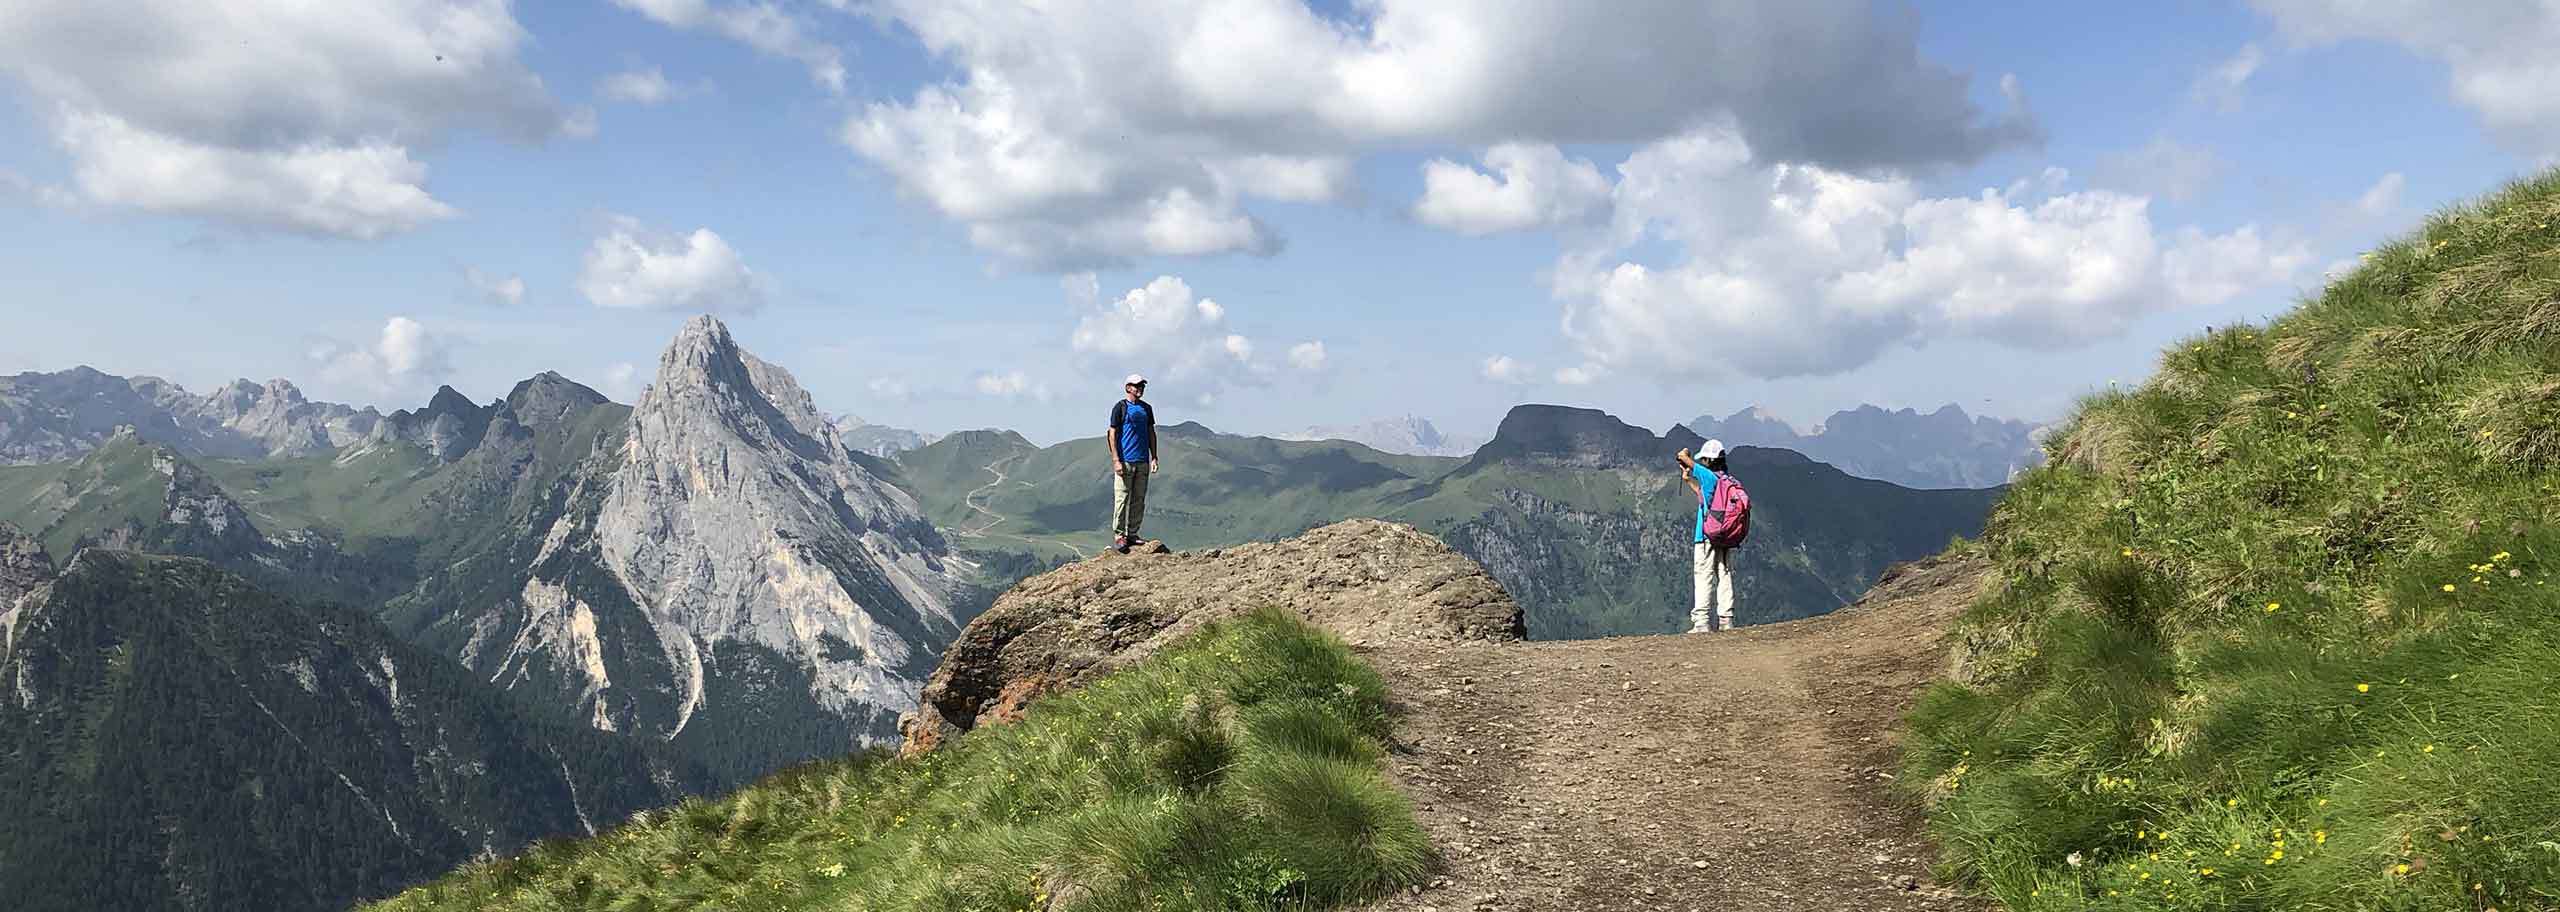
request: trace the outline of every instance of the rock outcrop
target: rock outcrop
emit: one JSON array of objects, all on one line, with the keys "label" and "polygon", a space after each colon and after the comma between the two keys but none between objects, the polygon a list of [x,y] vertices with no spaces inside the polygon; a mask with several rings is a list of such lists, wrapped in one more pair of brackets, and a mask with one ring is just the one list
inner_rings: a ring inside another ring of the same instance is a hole
[{"label": "rock outcrop", "polygon": [[1186,554],[1155,548],[1126,556],[1107,554],[1028,579],[997,599],[993,607],[967,626],[925,686],[916,711],[900,721],[906,753],[923,752],[978,725],[1015,719],[1037,697],[1087,681],[1137,661],[1210,622],[1265,608],[1290,611],[1358,646],[1386,643],[1521,639],[1525,634],[1520,606],[1481,567],[1417,528],[1375,520],[1354,520],[1323,527],[1284,541]]},{"label": "rock outcrop", "polygon": [[399,410],[381,421],[364,442],[369,447],[406,443],[423,448],[440,461],[454,462],[479,445],[489,427],[498,406],[481,407],[450,386],[441,386],[425,408],[414,410]]},{"label": "rock outcrop", "polygon": [[913,705],[923,676],[960,624],[953,605],[960,586],[942,538],[920,514],[912,497],[867,470],[788,372],[742,351],[719,320],[694,318],[664,353],[657,376],[632,413],[625,448],[593,527],[602,559],[656,626],[685,688],[678,731],[704,699],[704,675],[724,642],[769,649],[806,680],[809,699],[863,731],[885,735],[895,715]]},{"label": "rock outcrop", "polygon": [[195,402],[189,412],[209,436],[224,431],[248,447],[270,456],[298,456],[332,452],[367,438],[381,419],[372,409],[355,409],[340,404],[309,401],[291,382],[278,378],[261,385],[242,378]]},{"label": "rock outcrop", "polygon": [[0,659],[5,659],[15,647],[17,621],[22,601],[54,576],[51,559],[40,543],[24,534],[12,524],[0,521]]}]

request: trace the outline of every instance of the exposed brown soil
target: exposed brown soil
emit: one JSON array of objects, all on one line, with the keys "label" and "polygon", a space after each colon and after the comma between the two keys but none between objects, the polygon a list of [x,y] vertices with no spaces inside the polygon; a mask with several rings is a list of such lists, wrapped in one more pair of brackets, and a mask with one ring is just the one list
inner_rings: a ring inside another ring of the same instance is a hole
[{"label": "exposed brown soil", "polygon": [[1388,677],[1400,720],[1392,770],[1445,858],[1445,873],[1426,888],[1380,903],[1380,911],[1537,910],[1544,912],[1651,910],[1976,910],[1991,906],[1929,881],[1930,851],[1914,813],[1894,797],[1895,741],[1901,718],[1921,690],[1948,667],[1943,631],[1986,579],[1981,564],[1949,559],[1900,568],[1859,604],[1822,618],[1718,634],[1532,643],[1383,644],[1361,650]]}]

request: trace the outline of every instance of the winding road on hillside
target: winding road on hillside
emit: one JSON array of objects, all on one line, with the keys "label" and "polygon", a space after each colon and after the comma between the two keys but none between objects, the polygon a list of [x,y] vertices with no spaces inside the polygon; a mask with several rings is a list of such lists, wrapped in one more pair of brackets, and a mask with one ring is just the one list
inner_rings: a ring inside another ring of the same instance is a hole
[{"label": "winding road on hillside", "polygon": [[1378,904],[1380,912],[1624,912],[1628,910],[1981,910],[1991,905],[1929,881],[1931,852],[1914,813],[1894,797],[1895,731],[1918,693],[1948,667],[1943,632],[1987,578],[1978,563],[1944,560],[1903,567],[1858,604],[1824,617],[1721,634],[1511,644],[1389,645],[1366,651],[1388,679],[1398,711],[1398,741],[1389,766],[1444,856],[1446,871],[1428,887]]},{"label": "winding road on hillside", "polygon": [[1030,454],[1018,454],[988,463],[983,469],[995,477],[992,481],[967,493],[964,497],[964,505],[975,512],[988,518],[983,524],[973,527],[964,527],[957,531],[964,537],[982,537],[1009,518],[997,513],[981,502],[981,498],[1001,488],[1009,479],[1002,467],[1025,458]]}]

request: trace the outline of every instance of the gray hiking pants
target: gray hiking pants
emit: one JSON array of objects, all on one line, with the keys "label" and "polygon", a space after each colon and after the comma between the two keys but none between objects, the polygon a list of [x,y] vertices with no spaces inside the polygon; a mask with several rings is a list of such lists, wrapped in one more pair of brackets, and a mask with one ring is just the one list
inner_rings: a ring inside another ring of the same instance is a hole
[{"label": "gray hiking pants", "polygon": [[1142,522],[1150,470],[1149,463],[1126,463],[1115,473],[1112,531],[1115,537],[1137,538]]},{"label": "gray hiking pants", "polygon": [[1691,613],[1691,632],[1707,632],[1733,629],[1735,597],[1731,550],[1717,548],[1707,543],[1693,543],[1693,605]]}]

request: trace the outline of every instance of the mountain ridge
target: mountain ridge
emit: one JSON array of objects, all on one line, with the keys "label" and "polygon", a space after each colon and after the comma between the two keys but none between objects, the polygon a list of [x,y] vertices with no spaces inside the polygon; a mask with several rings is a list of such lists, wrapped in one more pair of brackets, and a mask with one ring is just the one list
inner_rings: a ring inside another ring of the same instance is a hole
[{"label": "mountain ridge", "polygon": [[1869,404],[1836,412],[1806,433],[1757,405],[1720,419],[1705,414],[1686,423],[1693,433],[1735,445],[1791,449],[1859,476],[1925,489],[1996,487],[2007,482],[2019,472],[2042,462],[2041,427],[2021,421],[1971,416],[1952,402],[1926,414],[1910,408],[1891,410]]},{"label": "mountain ridge", "polygon": [[[21,910],[232,908],[330,909],[387,892],[476,856],[513,851],[543,837],[594,833],[638,810],[711,788],[713,779],[695,767],[610,736],[534,720],[445,660],[408,645],[364,615],[280,598],[202,560],[91,546],[0,614],[9,636],[0,653],[0,744],[0,772],[17,784],[0,797],[0,890]],[[0,542],[0,553],[21,553],[21,540]]]}]

